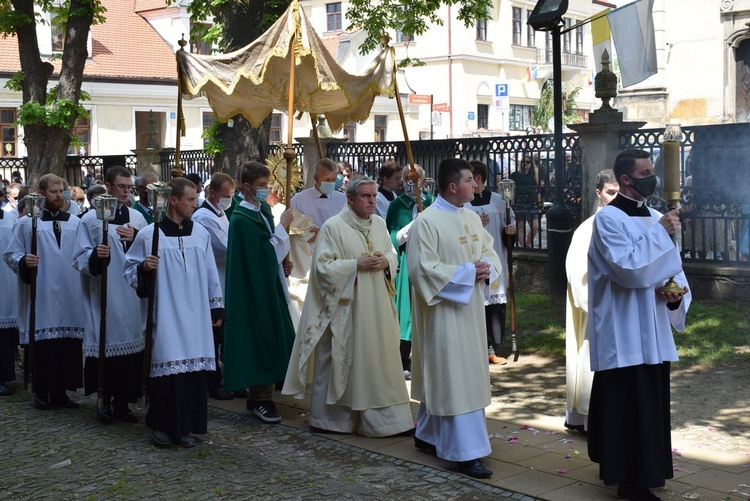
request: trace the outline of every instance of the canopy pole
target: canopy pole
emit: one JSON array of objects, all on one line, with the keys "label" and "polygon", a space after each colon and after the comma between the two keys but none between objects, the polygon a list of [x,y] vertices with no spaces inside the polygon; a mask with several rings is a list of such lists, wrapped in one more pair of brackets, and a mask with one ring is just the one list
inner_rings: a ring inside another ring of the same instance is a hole
[{"label": "canopy pole", "polygon": [[[415,166],[412,152],[405,121],[405,117],[402,104],[399,93],[396,75],[397,75],[396,66],[394,62],[394,91],[404,138],[407,159],[409,166],[409,172],[406,178],[413,183],[415,192],[416,201],[418,212],[422,212],[424,208],[422,202],[420,180],[421,182],[421,176]],[[382,36],[381,41],[385,48],[389,48],[390,37]]]},{"label": "canopy pole", "polygon": [[292,168],[296,155],[292,145],[293,143],[293,128],[294,106],[295,82],[295,66],[297,33],[295,29],[290,42],[289,52],[290,58],[289,87],[288,104],[288,111],[287,144],[285,149],[283,155],[286,160],[286,181],[284,198],[285,198],[284,204],[290,208]]},{"label": "canopy pole", "polygon": [[311,118],[313,136],[315,141],[319,160],[323,158],[322,147],[317,129],[315,116],[318,116],[310,112],[310,120]]},{"label": "canopy pole", "polygon": [[[181,147],[181,136],[185,134],[186,127],[183,109],[182,90],[182,79],[179,61],[179,57],[177,57],[178,94],[177,107],[177,126],[175,146],[175,164],[174,168],[176,172],[181,172],[181,161],[180,157]],[[182,33],[182,37],[178,42],[180,48],[178,51],[184,51],[184,47],[188,44]]]}]

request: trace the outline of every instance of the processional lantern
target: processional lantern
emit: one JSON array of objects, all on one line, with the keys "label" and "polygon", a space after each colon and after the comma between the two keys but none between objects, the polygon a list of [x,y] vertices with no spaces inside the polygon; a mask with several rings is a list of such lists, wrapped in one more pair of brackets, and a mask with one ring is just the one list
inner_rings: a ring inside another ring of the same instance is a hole
[{"label": "processional lantern", "polygon": [[153,213],[154,220],[161,221],[162,217],[166,212],[169,206],[169,201],[171,196],[172,190],[170,186],[163,182],[155,182],[147,185],[149,205]]},{"label": "processional lantern", "polygon": [[46,202],[46,197],[36,193],[32,193],[24,197],[23,201],[26,213],[34,221],[42,217],[42,215]]},{"label": "processional lantern", "polygon": [[516,186],[514,181],[506,178],[500,182],[500,188],[503,198],[508,204],[512,204],[512,203],[515,198],[515,190]]},{"label": "processional lantern", "polygon": [[115,216],[118,200],[117,198],[109,194],[104,194],[94,198],[92,202],[95,210],[97,219],[98,219],[104,222],[108,222],[113,220]]},{"label": "processional lantern", "polygon": [[[664,183],[664,197],[667,203],[668,209],[672,210],[677,208],[680,200],[680,143],[683,139],[683,135],[679,124],[667,124],[663,136],[662,151]],[[664,292],[670,292],[676,294],[684,294],[684,290],[676,282],[672,276],[667,282],[659,291]],[[672,234],[672,241],[676,243],[676,235]]]}]

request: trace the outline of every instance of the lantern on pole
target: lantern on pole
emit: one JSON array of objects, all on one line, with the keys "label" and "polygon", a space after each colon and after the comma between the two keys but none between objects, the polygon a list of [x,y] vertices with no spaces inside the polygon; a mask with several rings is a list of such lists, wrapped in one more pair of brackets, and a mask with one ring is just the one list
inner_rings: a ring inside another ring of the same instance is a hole
[{"label": "lantern on pole", "polygon": [[[512,255],[513,245],[513,236],[506,234],[507,263],[508,269],[508,293],[510,316],[511,343],[512,347],[513,360],[517,362],[519,355],[517,345],[516,329],[515,308],[513,273]],[[500,190],[505,201],[506,205],[506,210],[505,225],[510,224],[510,219],[511,205],[515,197],[516,184],[513,180],[505,178],[500,183]]]},{"label": "lantern on pole", "polygon": [[[153,229],[151,256],[158,256],[159,236],[159,225],[169,206],[172,190],[170,186],[163,182],[157,182],[147,185],[149,206],[152,211],[154,228]],[[143,377],[143,392],[146,402],[148,402],[148,387],[153,343],[154,309],[156,282],[157,275],[156,271],[152,271],[149,283],[147,318],[146,326],[144,356]]]},{"label": "lantern on pole", "polygon": [[[105,259],[102,265],[100,278],[101,282],[100,293],[100,321],[98,355],[97,394],[98,403],[97,410],[100,421],[105,422],[111,422],[111,413],[108,402],[105,402],[104,393],[106,346],[107,324],[106,320],[107,312],[107,275],[109,259]],[[92,202],[96,216],[102,223],[102,245],[108,246],[108,227],[109,221],[113,220],[116,212],[118,199],[108,194],[104,194],[94,198]]]},{"label": "lantern on pole", "polygon": [[[673,210],[678,208],[680,197],[680,143],[683,139],[683,135],[679,124],[667,124],[663,136],[662,150],[663,158],[664,192],[664,197],[667,203],[668,210]],[[685,290],[677,284],[672,276],[659,291],[682,295]],[[671,237],[676,246],[676,235],[672,233]]]},{"label": "lantern on pole", "polygon": [[[36,282],[38,267],[33,267],[29,269],[31,274],[30,287],[30,303],[28,329],[28,348],[25,352],[24,375],[24,387],[28,390],[29,384],[33,384],[33,371],[35,344],[36,291]],[[37,256],[37,224],[42,215],[46,202],[46,197],[36,193],[32,193],[24,197],[23,201],[26,212],[31,219],[31,246],[30,253]]]}]

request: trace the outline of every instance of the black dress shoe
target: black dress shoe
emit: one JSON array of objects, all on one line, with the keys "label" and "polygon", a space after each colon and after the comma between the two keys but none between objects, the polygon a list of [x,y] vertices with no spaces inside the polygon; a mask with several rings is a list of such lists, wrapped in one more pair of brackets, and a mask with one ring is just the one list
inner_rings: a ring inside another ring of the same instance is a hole
[{"label": "black dress shoe", "polygon": [[466,461],[461,461],[457,463],[459,471],[464,474],[473,478],[485,479],[492,476],[492,472],[484,466],[480,460],[476,459],[472,460]]},{"label": "black dress shoe", "polygon": [[48,400],[44,398],[38,396],[34,396],[34,403],[38,410],[46,410],[50,408],[51,408],[51,406]]},{"label": "black dress shoe", "polygon": [[171,446],[172,442],[168,434],[162,431],[158,430],[154,430],[153,435],[153,440],[155,445],[159,447],[164,447]]},{"label": "black dress shoe", "polygon": [[97,410],[97,418],[100,423],[105,424],[109,424],[113,421],[113,417],[111,405],[107,402],[99,406]]},{"label": "black dress shoe", "polygon": [[79,404],[73,401],[68,397],[66,396],[64,400],[57,401],[52,403],[52,407],[63,408],[73,409],[77,409],[81,406]]},{"label": "black dress shoe", "polygon": [[419,450],[426,452],[433,455],[436,455],[436,446],[418,438],[414,436],[415,447]]},{"label": "black dress shoe", "polygon": [[113,415],[115,419],[119,419],[126,423],[134,423],[138,421],[137,417],[129,408],[125,407],[124,409],[120,409],[116,410]]},{"label": "black dress shoe", "polygon": [[617,492],[618,496],[633,501],[661,501],[661,498],[652,493],[648,488],[643,487],[630,483],[621,483],[618,485]]},{"label": "black dress shoe", "polygon": [[187,448],[191,448],[196,446],[198,444],[198,440],[194,437],[188,434],[187,434],[180,437],[178,442],[180,446]]},{"label": "black dress shoe", "polygon": [[585,437],[587,437],[587,432],[583,425],[572,425],[566,422],[564,424],[565,428],[570,429],[568,430],[576,431],[580,434]]},{"label": "black dress shoe", "polygon": [[15,390],[4,385],[0,384],[0,396],[9,396],[14,394]]},{"label": "black dress shoe", "polygon": [[217,390],[215,391],[209,391],[209,397],[210,397],[216,400],[220,400],[224,401],[228,400],[232,400],[236,397],[231,393],[227,393],[222,390]]}]

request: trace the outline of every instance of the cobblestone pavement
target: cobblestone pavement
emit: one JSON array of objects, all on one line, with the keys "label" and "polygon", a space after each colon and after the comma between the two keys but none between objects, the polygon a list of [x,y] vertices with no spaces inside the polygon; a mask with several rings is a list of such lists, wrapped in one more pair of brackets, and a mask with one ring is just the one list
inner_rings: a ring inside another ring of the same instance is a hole
[{"label": "cobblestone pavement", "polygon": [[15,396],[0,398],[0,451],[4,452],[0,465],[0,499],[379,499],[446,500],[518,499],[533,501],[531,497],[501,489],[446,471],[379,454],[281,424],[268,426],[252,417],[209,407],[208,433],[197,447],[159,449],[150,444],[151,432],[143,423],[145,412],[138,408],[139,423],[102,425],[95,420],[95,396],[72,395],[82,405],[78,410],[58,409],[40,411],[33,406],[30,393],[20,390]]}]

